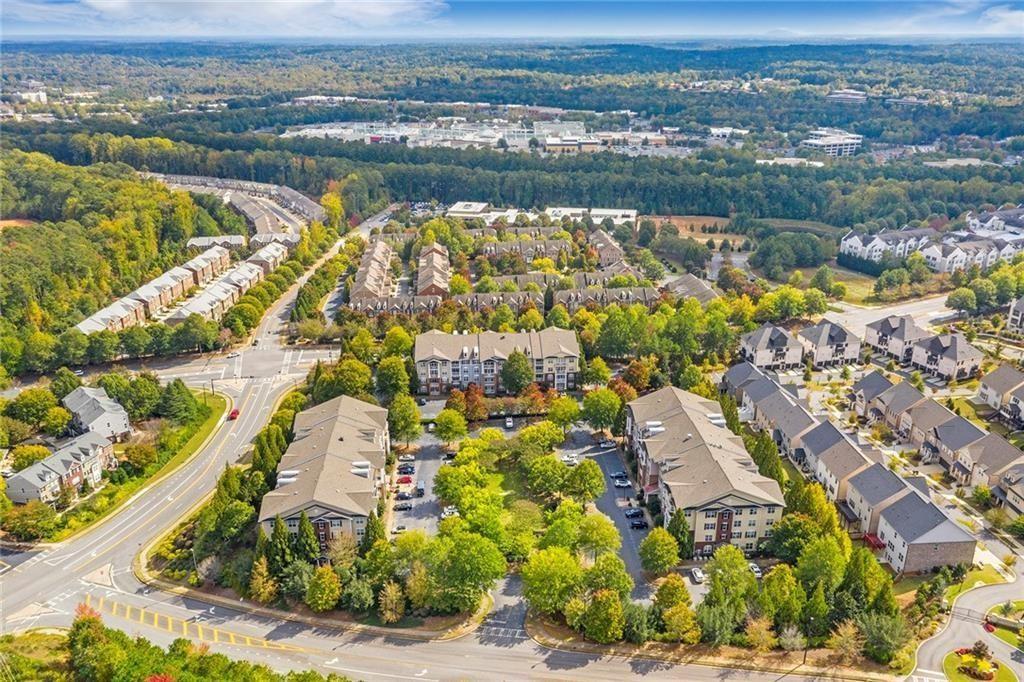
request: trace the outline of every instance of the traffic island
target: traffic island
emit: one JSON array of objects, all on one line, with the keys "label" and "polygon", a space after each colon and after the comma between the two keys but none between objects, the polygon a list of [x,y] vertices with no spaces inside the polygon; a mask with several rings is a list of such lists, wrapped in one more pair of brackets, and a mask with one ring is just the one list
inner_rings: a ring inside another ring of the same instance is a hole
[{"label": "traffic island", "polygon": [[604,656],[652,660],[681,665],[698,665],[710,667],[837,679],[866,681],[891,680],[894,674],[887,668],[869,661],[860,661],[856,668],[837,665],[833,652],[826,649],[812,649],[805,653],[801,651],[759,654],[750,649],[728,646],[717,647],[649,642],[639,646],[624,642],[608,645],[588,641],[572,629],[531,612],[527,617],[525,627],[528,635],[540,645],[550,649]]},{"label": "traffic island", "polygon": [[943,671],[947,679],[951,682],[973,682],[979,680],[997,682],[1017,682],[1018,678],[1007,665],[995,659],[979,657],[974,654],[971,649],[962,649],[947,654],[943,661]]}]

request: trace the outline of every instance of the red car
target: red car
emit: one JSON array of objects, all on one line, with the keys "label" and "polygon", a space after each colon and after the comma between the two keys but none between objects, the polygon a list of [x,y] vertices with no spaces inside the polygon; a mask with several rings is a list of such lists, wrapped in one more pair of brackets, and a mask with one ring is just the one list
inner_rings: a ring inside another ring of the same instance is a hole
[{"label": "red car", "polygon": [[412,482],[412,477],[410,476],[402,476],[397,479],[398,484],[411,484]]},{"label": "red car", "polygon": [[239,414],[239,410],[240,409],[236,408],[229,413],[229,415],[228,419],[231,420],[235,420],[238,418]]}]

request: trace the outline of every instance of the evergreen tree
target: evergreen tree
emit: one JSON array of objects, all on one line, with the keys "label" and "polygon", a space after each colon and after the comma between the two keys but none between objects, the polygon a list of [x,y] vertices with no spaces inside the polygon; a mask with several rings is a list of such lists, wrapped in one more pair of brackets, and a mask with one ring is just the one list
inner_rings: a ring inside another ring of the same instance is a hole
[{"label": "evergreen tree", "polygon": [[157,406],[157,414],[180,424],[192,423],[200,414],[199,404],[195,397],[180,379],[175,379],[164,388]]},{"label": "evergreen tree", "polygon": [[281,517],[277,516],[274,521],[273,529],[266,552],[271,572],[275,577],[280,578],[288,566],[293,562],[292,543],[288,529]]},{"label": "evergreen tree", "polygon": [[829,608],[825,596],[824,586],[820,581],[805,604],[801,618],[804,632],[807,636],[812,638],[822,636],[829,631],[830,624],[828,616]]},{"label": "evergreen tree", "polygon": [[333,608],[337,604],[342,592],[341,582],[339,577],[329,565],[317,567],[308,585],[304,598],[304,603],[314,612],[324,612]]},{"label": "evergreen tree", "polygon": [[692,558],[694,549],[693,534],[690,529],[683,510],[678,508],[673,514],[667,527],[669,534],[676,539],[679,549],[678,553],[680,561],[685,561]]},{"label": "evergreen tree", "polygon": [[305,511],[302,511],[300,517],[298,531],[296,535],[293,549],[293,553],[296,560],[306,561],[308,563],[316,563],[321,554],[319,543],[317,539],[315,530]]}]

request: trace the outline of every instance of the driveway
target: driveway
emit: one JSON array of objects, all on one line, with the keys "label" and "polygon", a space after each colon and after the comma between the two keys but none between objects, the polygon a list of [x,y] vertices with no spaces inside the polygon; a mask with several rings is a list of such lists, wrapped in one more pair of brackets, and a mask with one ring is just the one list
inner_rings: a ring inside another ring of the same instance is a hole
[{"label": "driveway", "polygon": [[[577,453],[581,457],[588,457],[597,462],[605,476],[606,490],[596,501],[597,508],[614,522],[623,540],[619,553],[635,583],[632,595],[634,599],[646,601],[651,598],[651,589],[645,578],[638,553],[639,545],[648,533],[648,530],[634,530],[629,527],[630,520],[625,517],[623,512],[625,508],[631,505],[636,506],[635,495],[635,488],[615,488],[609,474],[628,470],[620,458],[618,449],[602,450],[594,441],[589,432],[581,429],[574,429],[570,434],[568,441],[560,450]],[[651,518],[645,516],[649,523]]]}]

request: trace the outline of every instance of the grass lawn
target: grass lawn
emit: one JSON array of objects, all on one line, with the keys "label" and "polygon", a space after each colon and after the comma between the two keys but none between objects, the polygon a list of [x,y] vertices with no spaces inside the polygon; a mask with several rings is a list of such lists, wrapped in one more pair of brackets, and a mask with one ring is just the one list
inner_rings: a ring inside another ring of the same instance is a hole
[{"label": "grass lawn", "polygon": [[48,540],[57,541],[66,539],[91,527],[114,512],[141,488],[159,478],[172,472],[191,457],[211,433],[227,408],[227,400],[220,395],[207,393],[205,397],[211,408],[210,415],[179,451],[150,477],[133,479],[117,487],[115,492],[108,499],[106,507],[84,523],[75,523],[75,518],[69,519],[68,525]]},{"label": "grass lawn", "polygon": [[[951,652],[943,659],[943,671],[950,682],[973,682],[975,678],[970,677],[957,671],[960,658],[955,652]],[[1017,682],[1017,677],[1005,663],[1000,662],[1000,666],[995,678],[995,682]]]},{"label": "grass lawn", "polygon": [[1020,640],[1017,632],[1005,627],[995,626],[994,635],[1013,647],[1021,647]]},{"label": "grass lawn", "polygon": [[928,575],[916,575],[902,578],[894,584],[894,594],[898,596],[914,592],[924,583],[934,576]]},{"label": "grass lawn", "polygon": [[956,412],[966,419],[985,428],[988,428],[988,421],[978,415],[977,408],[971,401],[966,398],[955,398],[953,402]]},{"label": "grass lawn", "polygon": [[968,572],[963,582],[959,584],[949,586],[946,590],[945,594],[945,598],[950,601],[954,599],[961,593],[973,587],[978,583],[987,584],[992,584],[1001,583],[1006,580],[991,565],[986,565],[979,569],[973,569]]},{"label": "grass lawn", "polygon": [[762,221],[781,231],[802,232],[806,232],[821,236],[831,236],[843,234],[848,230],[819,221],[786,219],[763,219]]},{"label": "grass lawn", "polygon": [[13,677],[3,679],[24,679],[53,680],[72,679],[68,663],[67,639],[65,635],[56,633],[30,632],[0,637],[0,660],[4,661],[3,670]]}]

